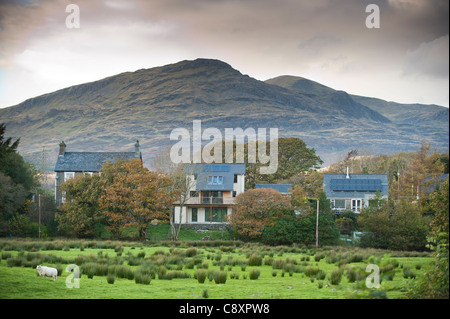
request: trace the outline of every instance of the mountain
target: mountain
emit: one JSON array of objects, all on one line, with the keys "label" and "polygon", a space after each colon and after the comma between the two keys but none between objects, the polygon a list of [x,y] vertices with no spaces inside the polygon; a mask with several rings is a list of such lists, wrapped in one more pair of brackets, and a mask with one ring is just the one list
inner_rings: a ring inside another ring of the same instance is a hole
[{"label": "mountain", "polygon": [[348,94],[300,77],[282,76],[265,81],[259,81],[241,73],[222,61],[207,59],[197,59],[154,68],[122,73],[97,81],[74,86],[29,99],[17,105],[0,110],[0,122],[6,122],[7,135],[21,138],[19,150],[22,154],[38,157],[44,147],[49,153],[50,160],[55,162],[59,143],[64,139],[68,151],[131,151],[136,140],[140,141],[144,159],[148,163],[160,147],[175,143],[169,140],[170,132],[179,127],[192,130],[192,120],[202,120],[202,128],[215,127],[223,131],[227,127],[278,128],[281,137],[293,136],[303,138],[309,147],[313,147],[328,165],[344,152],[354,149],[369,151],[373,154],[401,151],[416,150],[423,140],[427,140],[440,150],[448,150],[449,141],[448,134],[449,129],[448,108],[432,105],[407,105]]}]

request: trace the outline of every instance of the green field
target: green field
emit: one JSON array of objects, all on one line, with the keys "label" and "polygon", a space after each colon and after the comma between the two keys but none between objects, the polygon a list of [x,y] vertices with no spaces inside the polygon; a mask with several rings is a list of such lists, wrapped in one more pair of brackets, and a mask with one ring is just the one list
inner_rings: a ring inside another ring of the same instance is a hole
[{"label": "green field", "polygon": [[[199,299],[203,298],[220,299],[320,299],[385,297],[392,298],[405,298],[405,293],[411,283],[422,275],[433,259],[428,253],[408,252],[390,252],[372,249],[363,249],[351,247],[323,247],[318,250],[298,245],[273,247],[227,240],[172,242],[130,242],[83,240],[56,240],[52,241],[12,240],[0,240],[0,298],[31,299],[97,298],[104,299],[128,298],[171,299]],[[370,274],[365,271],[367,264],[376,264],[380,269],[381,285],[378,289],[366,287],[366,277]],[[39,277],[35,268],[37,264],[56,267],[60,273],[56,281],[48,277]],[[82,272],[78,288],[67,288],[66,279],[73,283],[73,274],[65,271],[68,264],[77,264]],[[197,276],[201,272],[206,276],[204,283],[199,283]],[[250,279],[257,270],[261,274],[255,279]],[[136,283],[137,278],[143,278],[144,283]],[[220,276],[227,279],[224,283],[219,281]]]}]

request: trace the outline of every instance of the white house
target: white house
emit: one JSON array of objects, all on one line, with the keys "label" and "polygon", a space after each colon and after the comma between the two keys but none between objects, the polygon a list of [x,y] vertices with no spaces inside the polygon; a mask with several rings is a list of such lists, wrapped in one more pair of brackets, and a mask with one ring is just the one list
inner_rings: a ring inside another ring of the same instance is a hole
[{"label": "white house", "polygon": [[228,217],[232,213],[235,197],[245,191],[245,164],[191,164],[186,167],[186,174],[187,184],[190,188],[188,197],[182,206],[179,202],[174,204],[174,224],[209,225],[222,225],[228,222]]},{"label": "white house", "polygon": [[349,210],[359,213],[362,207],[369,207],[371,200],[375,198],[376,192],[379,191],[383,199],[388,199],[388,179],[386,174],[350,174],[324,174],[324,182],[323,187],[327,197],[331,201],[333,210],[337,212]]}]

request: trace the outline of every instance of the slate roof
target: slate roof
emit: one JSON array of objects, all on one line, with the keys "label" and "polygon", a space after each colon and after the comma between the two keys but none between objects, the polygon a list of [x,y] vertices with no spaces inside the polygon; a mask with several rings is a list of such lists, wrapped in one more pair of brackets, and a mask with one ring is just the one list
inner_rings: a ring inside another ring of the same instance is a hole
[{"label": "slate roof", "polygon": [[[198,164],[191,164],[186,167],[185,172],[189,174],[193,174],[197,175],[196,184],[196,191],[233,191],[234,175],[241,175],[245,174],[245,164],[204,164]],[[222,176],[222,184],[209,184],[207,178],[211,176]]]},{"label": "slate roof", "polygon": [[292,188],[292,184],[255,184],[255,188],[257,189],[264,188],[268,189],[267,188],[276,190],[281,193],[284,194],[290,193],[290,192]]},{"label": "slate roof", "polygon": [[112,162],[116,159],[124,159],[126,160],[135,158],[135,152],[65,152],[65,155],[59,155],[56,163],[54,171],[57,172],[99,172],[104,164],[108,161]]},{"label": "slate roof", "polygon": [[378,189],[383,196],[388,196],[388,179],[386,174],[349,174],[350,178],[346,178],[346,174],[324,174],[324,183],[323,185],[327,198],[360,198],[364,197],[364,194],[375,194]]}]

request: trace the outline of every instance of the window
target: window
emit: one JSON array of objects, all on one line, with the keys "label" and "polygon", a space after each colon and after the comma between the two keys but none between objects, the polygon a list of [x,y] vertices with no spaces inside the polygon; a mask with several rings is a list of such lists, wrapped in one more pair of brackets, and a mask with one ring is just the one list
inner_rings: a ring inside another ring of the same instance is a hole
[{"label": "window", "polygon": [[332,200],[332,208],[337,209],[344,209],[346,208],[345,201],[346,200],[334,199],[336,200]]},{"label": "window", "polygon": [[360,210],[361,208],[361,200],[359,199],[353,199],[352,202],[351,209],[354,210]]},{"label": "window", "polygon": [[234,176],[234,183],[237,183],[238,181],[238,176],[236,173]]},{"label": "window", "polygon": [[223,185],[223,176],[208,176],[208,182],[207,180],[208,185]]},{"label": "window", "polygon": [[191,222],[197,222],[198,220],[198,215],[197,208],[192,208],[191,217]]},{"label": "window", "polygon": [[64,182],[70,179],[73,179],[75,176],[75,172],[64,172]]},{"label": "window", "polygon": [[202,194],[202,203],[205,204],[222,204],[223,202],[223,195],[221,191],[203,191]]},{"label": "window", "polygon": [[211,208],[207,207],[206,209],[205,207],[205,221],[216,222],[226,222],[227,220],[227,208],[212,208],[212,211]]},{"label": "window", "polygon": [[190,197],[199,197],[199,195],[198,191],[190,191]]}]

